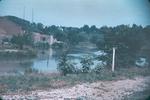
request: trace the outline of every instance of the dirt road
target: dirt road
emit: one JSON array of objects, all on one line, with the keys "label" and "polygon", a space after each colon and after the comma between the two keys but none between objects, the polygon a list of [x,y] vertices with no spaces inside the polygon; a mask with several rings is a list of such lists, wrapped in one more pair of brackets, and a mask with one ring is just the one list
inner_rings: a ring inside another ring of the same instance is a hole
[{"label": "dirt road", "polygon": [[3,95],[2,97],[7,100],[9,99],[10,100],[14,99],[17,100],[24,100],[29,99],[34,100],[120,100],[126,96],[127,96],[135,92],[142,91],[145,87],[146,89],[147,84],[145,83],[149,82],[150,78],[150,77],[138,77],[134,79],[129,79],[114,81],[100,81],[93,83],[89,83],[79,84],[73,87],[59,89],[55,89],[41,90],[33,91],[27,94],[21,94],[19,93],[15,94],[11,94]]}]

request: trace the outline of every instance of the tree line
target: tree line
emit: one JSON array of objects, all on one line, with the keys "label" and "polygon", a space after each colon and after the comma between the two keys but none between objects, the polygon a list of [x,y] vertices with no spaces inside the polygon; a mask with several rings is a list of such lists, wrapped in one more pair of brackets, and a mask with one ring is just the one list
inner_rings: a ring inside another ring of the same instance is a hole
[{"label": "tree line", "polygon": [[[115,47],[117,48],[116,55],[116,62],[117,66],[125,66],[123,67],[130,66],[134,66],[135,64],[135,60],[136,60],[141,57],[146,58],[149,63],[150,61],[150,51],[149,53],[150,47],[150,25],[144,27],[139,25],[134,24],[132,25],[119,25],[115,27],[111,27],[105,26],[99,28],[94,25],[93,26],[83,25],[85,26],[79,28],[77,27],[73,27],[57,26],[53,25],[49,26],[45,26],[41,23],[31,23],[27,21],[17,18],[18,17],[7,16],[7,18],[8,18],[16,23],[21,26],[22,26],[23,30],[24,30],[28,33],[38,32],[42,34],[53,35],[58,41],[62,41],[68,45],[66,46],[73,47],[81,43],[82,42],[89,42],[95,44],[100,49],[98,50],[102,50],[107,53],[107,55],[102,57],[103,56],[99,57],[100,60],[104,60],[107,61],[108,66],[111,64],[112,48]],[[29,38],[28,36],[25,37]]]}]

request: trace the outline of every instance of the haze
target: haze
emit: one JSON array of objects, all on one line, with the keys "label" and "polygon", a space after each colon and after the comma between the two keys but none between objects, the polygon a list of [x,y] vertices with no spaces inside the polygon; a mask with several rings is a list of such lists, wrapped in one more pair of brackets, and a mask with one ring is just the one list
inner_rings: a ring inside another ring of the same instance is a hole
[{"label": "haze", "polygon": [[11,15],[23,18],[24,8],[25,10],[25,19],[29,20],[30,22],[32,19],[32,10],[33,8],[34,16],[34,21],[36,22],[40,22],[46,25],[54,25],[69,26],[73,26],[80,27],[84,25],[85,24],[91,25],[95,25],[99,27],[105,25],[110,26],[114,26],[122,24],[136,24],[145,26],[150,24],[150,3],[146,0],[3,0],[0,4],[0,16],[2,16]]}]

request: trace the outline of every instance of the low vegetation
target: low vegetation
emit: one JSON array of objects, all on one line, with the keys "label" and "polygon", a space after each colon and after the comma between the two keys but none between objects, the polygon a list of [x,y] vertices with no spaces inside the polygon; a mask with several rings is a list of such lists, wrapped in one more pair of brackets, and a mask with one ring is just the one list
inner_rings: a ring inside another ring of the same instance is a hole
[{"label": "low vegetation", "polygon": [[3,58],[3,59],[6,58],[20,58],[21,57],[26,58],[31,57],[29,58],[36,57],[37,56],[36,51],[32,50],[21,50],[13,51],[9,50],[11,51],[1,51],[0,54],[0,59]]},{"label": "low vegetation", "polygon": [[93,82],[101,80],[115,80],[129,78],[133,78],[136,76],[146,76],[150,75],[149,68],[143,68],[133,67],[128,69],[126,68],[117,69],[114,73],[109,70],[111,69],[106,69],[106,68],[100,73],[91,72],[87,73],[69,74],[68,74],[64,76],[57,74],[40,74],[35,72],[23,74],[24,75],[17,73],[19,74],[13,75],[8,75],[0,76],[0,94],[12,92],[23,91],[35,90],[40,89],[55,88],[59,88],[67,86],[71,86],[76,84],[89,82]]},{"label": "low vegetation", "polygon": [[76,72],[76,69],[71,61],[70,62],[67,56],[68,55],[63,55],[60,59],[58,64],[58,68],[57,68],[59,72],[65,76],[68,74],[71,74]]}]

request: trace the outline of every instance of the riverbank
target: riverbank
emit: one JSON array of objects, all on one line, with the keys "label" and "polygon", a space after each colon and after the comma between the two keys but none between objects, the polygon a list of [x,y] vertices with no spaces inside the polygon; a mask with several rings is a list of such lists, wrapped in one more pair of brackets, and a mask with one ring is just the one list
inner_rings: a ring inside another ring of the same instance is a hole
[{"label": "riverbank", "polygon": [[[120,69],[113,73],[107,69],[103,71],[99,74],[92,73],[82,74],[71,74],[66,76],[62,76],[57,73],[45,74],[35,73],[37,72],[27,73],[21,76],[20,74],[14,75],[0,76],[0,95],[5,99],[14,97],[15,99],[28,98],[32,98],[38,100],[43,100],[45,97],[45,100],[59,100],[59,98],[63,100],[65,98],[76,98],[80,97],[93,98],[100,100],[99,98],[102,97],[104,98],[103,100],[107,100],[109,99],[105,99],[105,97],[109,96],[110,100],[114,100],[111,98],[114,98],[127,97],[127,95],[130,95],[136,92],[142,91],[145,89],[146,85],[146,80],[149,80],[150,75],[149,68],[142,68],[134,67],[132,68]],[[76,100],[74,99],[66,99],[69,100]],[[47,99],[51,97],[53,99]],[[91,99],[85,99],[88,100],[93,100]],[[97,88],[93,88],[96,87],[97,85]],[[79,91],[77,92],[74,91]],[[113,94],[110,93],[115,93]],[[119,100],[121,99],[116,99]]]},{"label": "riverbank", "polygon": [[9,58],[22,57],[35,57],[36,55],[36,51],[34,50],[27,50],[13,49],[1,49],[0,52],[0,58]]}]

